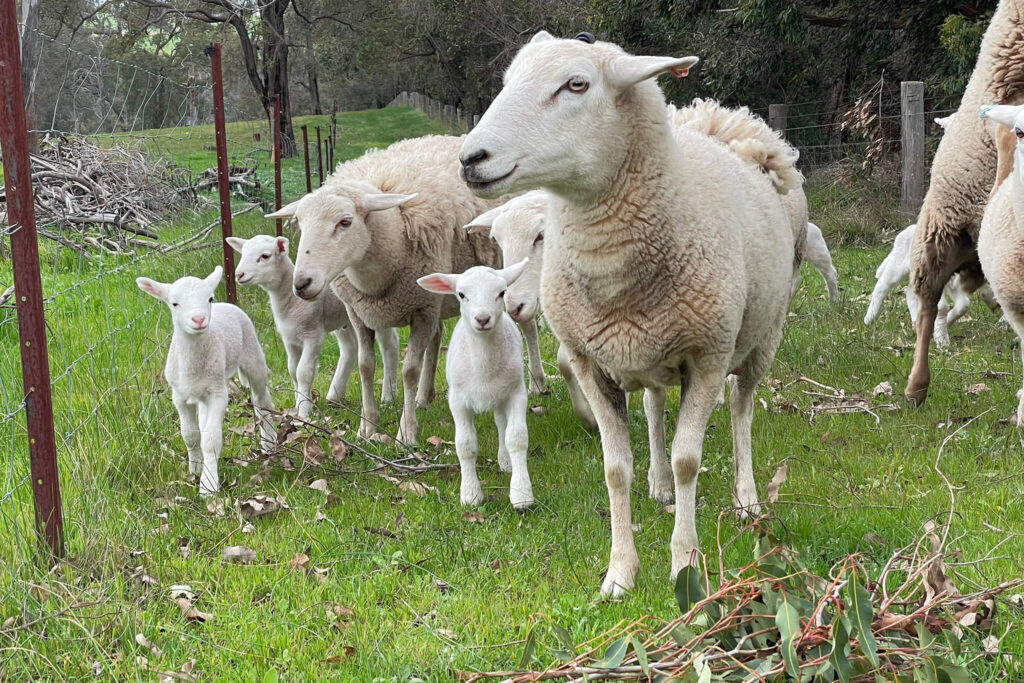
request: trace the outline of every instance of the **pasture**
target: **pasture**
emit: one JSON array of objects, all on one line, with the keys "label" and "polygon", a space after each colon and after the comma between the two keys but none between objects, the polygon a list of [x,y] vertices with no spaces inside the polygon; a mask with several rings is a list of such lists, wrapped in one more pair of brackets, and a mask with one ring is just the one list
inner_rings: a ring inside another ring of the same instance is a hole
[{"label": "pasture", "polygon": [[[218,243],[199,249],[132,260],[108,254],[88,261],[45,245],[44,292],[63,292],[47,306],[68,557],[53,569],[35,563],[30,489],[12,487],[28,472],[21,422],[0,425],[1,465],[0,521],[0,678],[7,680],[152,680],[156,670],[177,671],[194,658],[193,676],[205,680],[301,680],[319,676],[362,681],[452,680],[454,672],[516,668],[530,630],[537,629],[534,665],[548,663],[552,624],[565,628],[577,643],[645,614],[666,620],[678,615],[668,569],[672,516],[646,494],[647,432],[638,394],[629,402],[635,468],[632,507],[641,571],[635,591],[621,602],[603,602],[597,594],[609,549],[608,508],[598,437],[581,427],[570,408],[563,381],[552,380],[550,395],[530,397],[530,470],[537,504],[525,514],[514,513],[507,499],[508,477],[497,470],[494,423],[480,419],[481,474],[488,499],[469,514],[458,505],[458,478],[455,458],[441,363],[438,400],[420,414],[422,459],[432,469],[411,477],[378,469],[378,461],[352,450],[342,462],[303,459],[304,439],[291,441],[273,461],[258,454],[241,393],[232,402],[220,474],[225,488],[213,502],[200,500],[188,474],[177,418],[160,376],[171,326],[167,309],[138,291],[133,278],[144,275],[168,281],[185,274],[206,274],[222,259]],[[1021,383],[1020,350],[1012,332],[978,301],[951,331],[951,348],[933,353],[933,389],[923,409],[913,410],[902,398],[914,343],[901,294],[893,292],[878,323],[865,329],[862,320],[875,271],[895,233],[868,231],[845,220],[839,183],[812,176],[808,186],[812,220],[822,227],[840,275],[841,304],[831,307],[819,275],[807,266],[769,380],[758,389],[753,431],[755,473],[762,498],[774,473],[785,463],[789,474],[771,511],[782,539],[818,575],[854,552],[867,567],[879,568],[895,550],[920,538],[926,520],[946,521],[954,498],[948,546],[962,564],[949,566],[963,592],[1021,577],[1024,554],[1024,482],[1019,431],[1009,421]],[[728,510],[733,476],[728,408],[719,408],[710,421],[698,491],[701,549],[711,555],[741,527]],[[339,161],[401,138],[437,132],[437,124],[409,108],[339,114]],[[252,316],[267,355],[276,407],[289,407],[292,395],[283,352],[262,290],[239,288],[240,305]],[[20,390],[14,311],[0,308],[0,416],[15,410]],[[316,422],[354,443],[359,410],[357,377],[351,378],[345,406],[317,405]],[[212,127],[198,127],[187,142],[170,142],[161,150],[192,170],[212,165]],[[1001,604],[992,633],[1003,636],[999,651],[1019,657],[1024,651],[1020,610]],[[1016,679],[1016,663],[997,656],[971,661],[971,673],[977,681]],[[281,498],[287,509],[243,520],[234,505],[258,494]],[[206,620],[187,619],[168,591],[187,584]],[[726,567],[750,562],[754,538],[748,533],[723,551]],[[302,191],[302,159],[285,160],[285,202]],[[216,216],[207,215],[165,228],[160,241],[182,240]],[[272,232],[273,223],[252,213],[235,220],[236,236]],[[324,394],[338,349],[327,343],[314,388]],[[221,549],[241,544],[256,552],[249,565],[222,562]],[[360,443],[361,448],[392,460],[405,456],[390,443]],[[555,375],[555,339],[545,330],[541,341],[549,376]],[[381,432],[395,434],[400,405],[383,408]],[[984,634],[968,635],[961,663],[974,660]],[[9,261],[1,261],[0,282],[10,282]],[[671,431],[679,396],[669,397]],[[327,435],[310,432],[329,452]],[[873,388],[889,381],[892,395]],[[158,649],[138,644],[139,633]],[[238,125],[239,147],[248,127]]]}]

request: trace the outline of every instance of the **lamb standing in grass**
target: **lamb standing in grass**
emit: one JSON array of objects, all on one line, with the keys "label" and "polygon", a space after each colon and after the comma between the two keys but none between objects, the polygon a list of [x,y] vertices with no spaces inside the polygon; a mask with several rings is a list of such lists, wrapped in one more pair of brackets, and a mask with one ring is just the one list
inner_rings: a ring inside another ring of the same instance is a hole
[{"label": "lamb standing in grass", "polygon": [[[695,523],[696,485],[706,424],[726,376],[735,368],[741,372],[730,395],[736,475],[734,499],[742,510],[757,510],[750,441],[754,389],[770,365],[782,335],[807,225],[794,226],[777,196],[802,186],[797,169],[771,177],[696,130],[673,133],[667,119],[664,97],[653,79],[662,72],[684,76],[698,59],[634,56],[609,43],[559,40],[541,31],[520,51],[506,73],[504,87],[473,131],[465,139],[461,153],[462,176],[477,193],[489,197],[543,187],[553,195],[542,276],[542,302],[550,327],[569,352],[573,369],[596,417],[601,435],[612,528],[610,563],[601,592],[616,596],[633,587],[639,564],[631,529],[630,492],[633,468],[624,390],[680,384],[685,388],[672,450],[677,515],[671,545],[673,574],[696,561],[698,543]],[[797,153],[776,137],[770,157],[796,161]]]},{"label": "lamb standing in grass", "polygon": [[[339,359],[327,396],[327,401],[337,403],[343,400],[350,376],[358,358],[358,343],[343,302],[329,291],[314,301],[306,301],[295,295],[292,288],[294,266],[289,256],[288,238],[258,235],[248,239],[228,237],[227,243],[241,255],[236,270],[236,281],[241,285],[258,285],[268,294],[276,328],[285,346],[289,372],[295,391],[296,414],[305,420],[312,410],[312,386],[324,337],[329,331],[337,338],[339,349]],[[386,403],[394,400],[397,390],[398,336],[394,329],[385,329],[377,337],[384,365],[384,378],[381,400]]]},{"label": "lamb standing in grass", "polygon": [[240,308],[228,303],[213,303],[214,293],[223,274],[220,265],[205,279],[186,276],[169,285],[143,277],[137,278],[137,284],[141,290],[166,303],[171,311],[173,331],[164,372],[172,391],[172,401],[179,414],[181,433],[187,449],[190,473],[200,476],[199,491],[204,497],[219,491],[218,463],[222,446],[222,426],[229,399],[228,381],[236,372],[250,391],[261,433],[261,447],[266,452],[274,447],[277,435],[267,412],[273,410],[272,400],[267,389],[268,368],[252,322]]},{"label": "lamb standing in grass", "polygon": [[499,468],[511,473],[510,500],[515,510],[524,510],[534,502],[527,464],[528,435],[526,422],[527,394],[523,378],[522,337],[517,327],[504,309],[507,290],[522,273],[529,259],[500,270],[478,265],[459,275],[435,273],[418,279],[418,284],[427,291],[456,296],[460,306],[460,318],[450,339],[446,363],[449,405],[455,425],[455,445],[461,468],[460,502],[464,505],[476,505],[483,501],[483,492],[476,472],[477,442],[474,419],[479,413],[492,412],[497,430]]},{"label": "lamb standing in grass", "polygon": [[[1001,185],[984,212],[977,247],[982,269],[1006,318],[1021,340],[1021,352],[1024,359],[1024,106],[986,106],[981,109],[981,118],[993,121],[1012,130],[1017,139],[1011,173]],[[1024,425],[1024,388],[1018,393],[1017,424]]]}]

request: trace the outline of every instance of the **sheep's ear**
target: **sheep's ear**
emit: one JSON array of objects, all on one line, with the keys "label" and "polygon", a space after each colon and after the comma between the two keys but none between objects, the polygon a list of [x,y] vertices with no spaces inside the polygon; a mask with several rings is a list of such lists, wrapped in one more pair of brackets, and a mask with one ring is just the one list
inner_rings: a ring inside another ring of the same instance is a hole
[{"label": "sheep's ear", "polygon": [[282,207],[273,213],[265,214],[265,218],[272,218],[276,219],[278,218],[285,219],[294,217],[300,200],[297,200]]},{"label": "sheep's ear", "polygon": [[246,239],[235,237],[226,237],[226,242],[236,251],[240,253],[242,252],[247,241]]},{"label": "sheep's ear", "polygon": [[532,44],[537,43],[553,40],[554,38],[550,33],[544,30],[541,30],[533,36],[529,42]]},{"label": "sheep's ear", "polygon": [[361,203],[367,213],[385,210],[400,206],[417,196],[418,193],[410,194],[383,193],[379,194],[370,194],[363,197]]},{"label": "sheep's ear", "polygon": [[669,73],[676,77],[684,77],[688,75],[690,70],[700,61],[698,57],[690,56],[681,58],[645,56],[621,55],[612,59],[606,68],[609,81],[613,87],[620,91],[624,91],[645,80],[656,76],[662,73]]},{"label": "sheep's ear", "polygon": [[952,115],[945,117],[936,117],[934,120],[935,123],[943,129],[946,129],[952,120]]},{"label": "sheep's ear", "polygon": [[497,271],[495,272],[503,278],[508,286],[510,286],[520,277],[530,260],[528,257],[517,263]]},{"label": "sheep's ear", "polygon": [[223,268],[219,265],[202,281],[211,289],[215,289],[220,283],[223,273]]},{"label": "sheep's ear", "polygon": [[140,290],[159,300],[165,301],[169,285],[144,277],[137,277],[136,282]]},{"label": "sheep's ear", "polygon": [[288,238],[282,236],[276,237],[276,246],[279,253],[287,253],[289,246],[289,242]]},{"label": "sheep's ear", "polygon": [[471,234],[476,234],[478,233],[487,234],[493,226],[495,220],[502,212],[504,207],[500,206],[479,215],[463,227]]},{"label": "sheep's ear", "polygon": [[988,105],[981,107],[979,113],[979,117],[983,120],[991,120],[1007,127],[1012,128],[1017,117],[1022,112],[1024,112],[1024,106],[998,105]]},{"label": "sheep's ear", "polygon": [[456,277],[449,274],[435,273],[419,278],[417,281],[420,287],[428,291],[440,294],[453,294],[455,290]]}]

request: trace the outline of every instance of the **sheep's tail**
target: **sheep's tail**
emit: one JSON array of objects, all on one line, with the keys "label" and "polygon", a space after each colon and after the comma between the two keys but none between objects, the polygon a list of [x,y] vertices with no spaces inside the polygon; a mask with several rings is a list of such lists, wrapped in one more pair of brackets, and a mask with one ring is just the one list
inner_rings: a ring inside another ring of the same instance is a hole
[{"label": "sheep's tail", "polygon": [[802,186],[804,178],[797,166],[799,152],[784,140],[781,134],[769,127],[762,118],[750,112],[747,107],[732,109],[723,106],[714,100],[695,99],[690,106],[677,109],[674,105],[668,104],[668,117],[673,126],[691,128],[716,139],[728,146],[740,157],[760,167],[763,172],[768,175],[779,194],[785,194]]}]

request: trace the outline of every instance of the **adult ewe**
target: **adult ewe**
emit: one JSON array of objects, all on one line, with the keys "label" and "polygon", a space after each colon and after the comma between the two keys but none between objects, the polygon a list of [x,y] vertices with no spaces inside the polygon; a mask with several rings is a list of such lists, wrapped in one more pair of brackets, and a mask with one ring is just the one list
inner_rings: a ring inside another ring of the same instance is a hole
[{"label": "adult ewe", "polygon": [[362,386],[362,411],[359,434],[367,438],[378,430],[379,415],[374,393],[375,357],[373,347],[375,330],[409,326],[410,332],[402,370],[403,410],[396,440],[411,444],[418,440],[417,406],[432,402],[443,319],[460,314],[457,300],[426,292],[417,285],[417,278],[430,272],[461,272],[475,265],[499,266],[501,254],[487,237],[467,235],[461,227],[473,217],[497,204],[477,198],[458,180],[458,151],[463,138],[448,136],[429,136],[400,142],[339,165],[321,188],[286,206],[269,217],[296,217],[301,231],[293,279],[294,293],[307,300],[315,299],[329,286],[347,306],[359,341],[359,368]]},{"label": "adult ewe", "polygon": [[905,392],[908,398],[919,405],[925,401],[930,381],[928,353],[943,288],[955,272],[961,271],[961,281],[969,293],[983,283],[976,247],[982,213],[992,190],[995,176],[997,187],[1010,171],[1009,154],[1001,155],[997,170],[996,138],[1001,149],[1007,143],[1012,152],[1013,136],[1007,131],[996,136],[995,124],[980,121],[975,112],[984,104],[1018,104],[1024,96],[1024,2],[1020,0],[1001,0],[983,39],[978,61],[957,112],[947,126],[932,167],[931,182],[918,218],[911,254],[910,286],[922,305],[915,323],[916,342],[913,366]]},{"label": "adult ewe", "polygon": [[522,48],[505,75],[505,85],[476,128],[466,137],[460,156],[464,180],[482,197],[543,187],[552,194],[542,276],[542,306],[555,334],[568,350],[574,370],[597,419],[602,442],[612,524],[610,563],[601,593],[616,596],[633,587],[638,564],[630,523],[630,488],[633,471],[624,391],[681,383],[685,390],[671,452],[676,494],[676,517],[671,546],[673,574],[696,559],[697,541],[695,518],[696,482],[706,424],[727,373],[736,368],[741,375],[730,395],[737,479],[733,497],[742,509],[756,509],[757,500],[751,461],[750,436],[754,387],[768,368],[781,337],[799,255],[794,246],[794,232],[771,179],[715,141],[696,132],[671,133],[662,92],[653,80],[660,73],[685,75],[698,59],[632,56],[610,43],[555,39],[543,30]]}]

